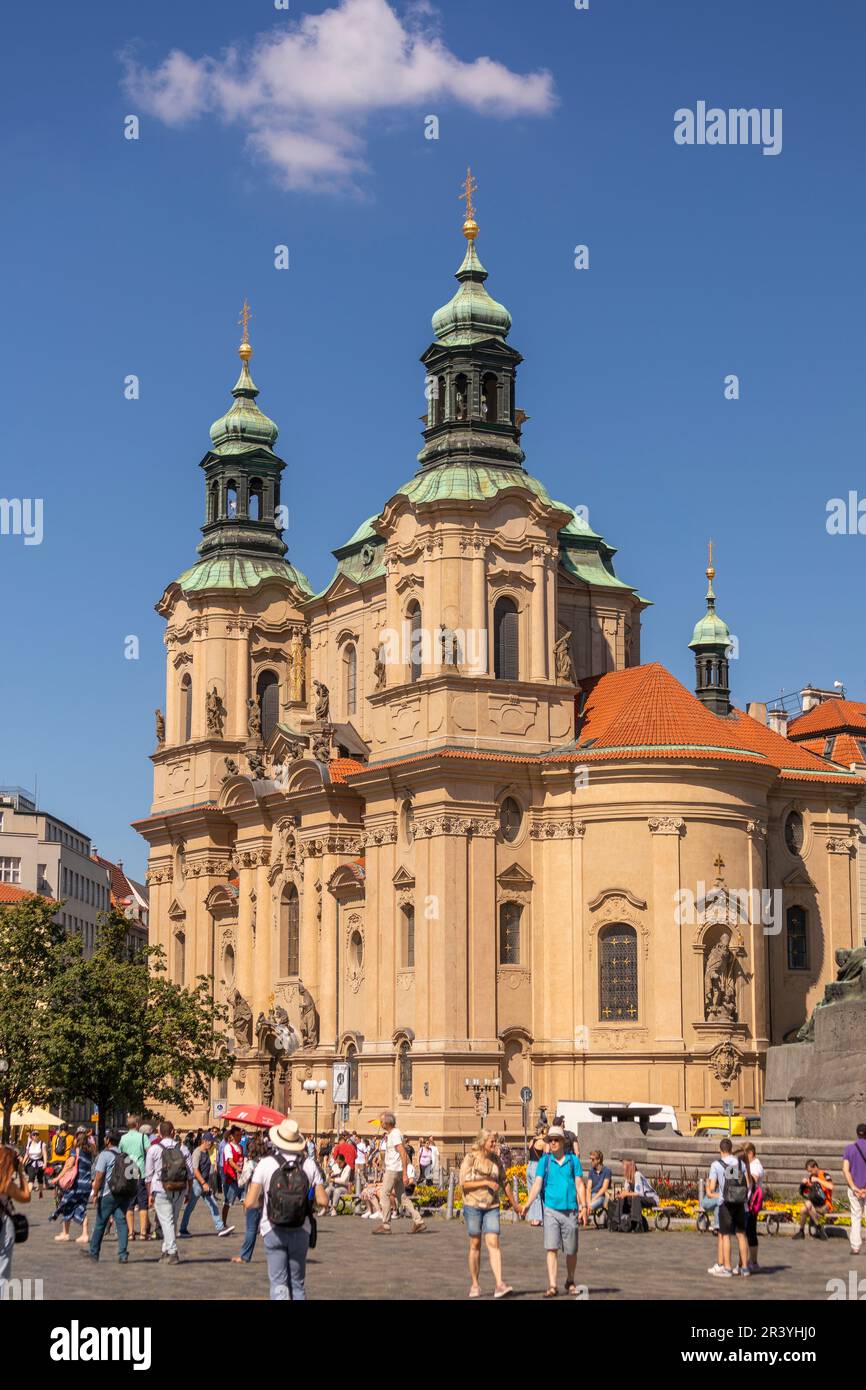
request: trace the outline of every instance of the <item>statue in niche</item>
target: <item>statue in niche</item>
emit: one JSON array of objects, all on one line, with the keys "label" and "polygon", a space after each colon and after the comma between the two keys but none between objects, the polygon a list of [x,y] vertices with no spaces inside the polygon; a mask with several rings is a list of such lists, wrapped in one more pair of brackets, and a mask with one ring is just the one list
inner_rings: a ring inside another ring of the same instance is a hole
[{"label": "statue in niche", "polygon": [[258,1049],[274,1057],[285,1058],[300,1047],[302,1042],[301,1037],[290,1021],[287,1011],[282,1006],[275,1006],[269,1015],[260,1013],[256,1026],[256,1036]]},{"label": "statue in niche", "polygon": [[164,744],[166,731],[165,724],[165,720],[161,709],[155,710],[156,736],[158,745]]},{"label": "statue in niche", "polygon": [[460,660],[459,644],[456,632],[449,628],[444,624],[440,624],[439,631],[439,641],[441,654],[440,665],[457,666]]},{"label": "statue in niche", "polygon": [[329,718],[329,691],[328,687],[318,680],[314,680],[313,684],[316,692],[316,699],[314,709],[315,719],[321,722],[327,722]]},{"label": "statue in niche", "polygon": [[289,649],[290,668],[289,673],[290,703],[301,703],[303,699],[304,675],[304,649],[303,632],[301,628],[295,626],[292,631]]},{"label": "statue in niche", "polygon": [[230,1004],[232,1019],[232,1026],[236,1042],[239,1047],[248,1048],[252,1046],[252,1009],[236,987],[230,997]]},{"label": "statue in niche", "polygon": [[384,648],[381,642],[373,648],[374,660],[374,689],[377,691],[384,688],[386,676],[386,666],[384,658]]},{"label": "statue in niche", "polygon": [[709,951],[706,960],[704,975],[704,995],[705,1017],[707,1021],[719,1020],[737,1022],[736,985],[736,958],[730,947],[731,937],[730,932],[723,932],[718,941]]},{"label": "statue in niche", "polygon": [[554,644],[555,671],[557,680],[569,684],[575,684],[575,676],[570,646],[572,634],[569,630]]},{"label": "statue in niche", "polygon": [[250,740],[260,741],[262,733],[260,708],[257,700],[253,698],[247,699],[248,717],[248,736]]},{"label": "statue in niche", "polygon": [[206,720],[208,733],[222,738],[226,716],[226,709],[215,685],[208,694],[206,701]]},{"label": "statue in niche", "polygon": [[313,1048],[318,1045],[319,1037],[319,1019],[315,1004],[311,995],[300,979],[298,985],[298,996],[300,1008],[300,1023],[301,1043],[304,1048]]}]

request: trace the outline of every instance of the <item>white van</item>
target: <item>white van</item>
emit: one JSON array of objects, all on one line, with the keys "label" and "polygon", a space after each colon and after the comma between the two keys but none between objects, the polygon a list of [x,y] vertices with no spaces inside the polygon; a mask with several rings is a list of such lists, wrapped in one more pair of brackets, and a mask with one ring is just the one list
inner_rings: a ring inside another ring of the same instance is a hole
[{"label": "white van", "polygon": [[[566,1128],[575,1132],[578,1124],[601,1123],[600,1117],[592,1113],[592,1107],[623,1103],[597,1100],[583,1102],[564,1100],[559,1100],[553,1114],[564,1116]],[[649,1133],[661,1131],[665,1125],[670,1125],[676,1135],[680,1133],[674,1107],[663,1104],[649,1122]],[[653,1105],[653,1102],[629,1102],[628,1109],[640,1109]],[[612,1123],[618,1123],[615,1118]]]}]

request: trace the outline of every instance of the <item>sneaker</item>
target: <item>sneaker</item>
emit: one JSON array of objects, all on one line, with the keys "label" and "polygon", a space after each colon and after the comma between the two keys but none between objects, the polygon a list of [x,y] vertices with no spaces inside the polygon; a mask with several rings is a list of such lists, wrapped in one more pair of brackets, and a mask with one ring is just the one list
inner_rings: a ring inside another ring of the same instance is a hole
[{"label": "sneaker", "polygon": [[236,1228],[232,1226],[225,1227],[217,1233],[219,1237],[227,1236],[234,1232]]},{"label": "sneaker", "polygon": [[739,1266],[731,1271],[733,1276],[742,1277],[750,1277],[750,1271],[748,1267]]},{"label": "sneaker", "polygon": [[803,1229],[801,1229],[791,1238],[794,1240],[805,1240],[805,1233]]},{"label": "sneaker", "polygon": [[118,1256],[118,1262],[124,1264],[129,1262],[129,1258],[127,1253],[127,1255],[122,1255]]},{"label": "sneaker", "polygon": [[816,1231],[817,1238],[820,1240],[827,1241],[828,1239],[828,1235],[826,1230],[823,1226],[819,1226]]},{"label": "sneaker", "polygon": [[371,1213],[367,1212],[363,1212],[361,1215],[361,1219],[371,1219]]},{"label": "sneaker", "polygon": [[422,1221],[413,1224],[412,1230],[412,1234],[421,1233],[427,1230],[426,1224]]},{"label": "sneaker", "polygon": [[377,1226],[372,1232],[373,1235],[380,1234],[391,1234],[390,1225],[385,1225],[383,1220],[382,1224]]},{"label": "sneaker", "polygon": [[180,1263],[178,1253],[170,1254],[165,1256],[165,1263],[173,1265],[177,1265]]},{"label": "sneaker", "polygon": [[187,1230],[180,1230],[178,1233],[178,1238],[192,1238],[190,1234]]},{"label": "sneaker", "polygon": [[728,1278],[732,1277],[732,1271],[717,1263],[708,1269],[708,1274],[717,1277]]}]

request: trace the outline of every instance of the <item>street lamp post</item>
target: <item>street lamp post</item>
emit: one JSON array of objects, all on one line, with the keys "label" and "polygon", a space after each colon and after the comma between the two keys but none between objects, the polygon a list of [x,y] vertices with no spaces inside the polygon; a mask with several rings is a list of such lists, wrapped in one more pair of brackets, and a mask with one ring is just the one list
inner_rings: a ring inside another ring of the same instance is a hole
[{"label": "street lamp post", "polygon": [[307,1079],[302,1084],[302,1089],[309,1094],[314,1094],[314,1142],[317,1147],[318,1111],[319,1096],[327,1089],[327,1082],[324,1080]]},{"label": "street lamp post", "polygon": [[483,1119],[487,1116],[489,1108],[489,1097],[491,1093],[499,1094],[501,1087],[501,1079],[497,1076],[492,1078],[465,1078],[465,1091],[474,1093],[476,1111]]}]

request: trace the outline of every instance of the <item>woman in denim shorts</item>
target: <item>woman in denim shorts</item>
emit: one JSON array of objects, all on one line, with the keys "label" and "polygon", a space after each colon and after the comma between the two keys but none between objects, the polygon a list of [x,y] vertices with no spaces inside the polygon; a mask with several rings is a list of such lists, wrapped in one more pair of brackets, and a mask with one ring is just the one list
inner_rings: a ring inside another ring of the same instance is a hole
[{"label": "woman in denim shorts", "polygon": [[486,1129],[464,1158],[460,1171],[459,1182],[463,1197],[463,1216],[469,1239],[470,1298],[480,1297],[479,1279],[482,1235],[486,1245],[490,1267],[495,1279],[495,1298],[505,1297],[514,1290],[503,1281],[501,1252],[499,1244],[500,1223],[499,1194],[503,1190],[514,1212],[519,1210],[503,1167],[499,1152],[499,1136]]}]

